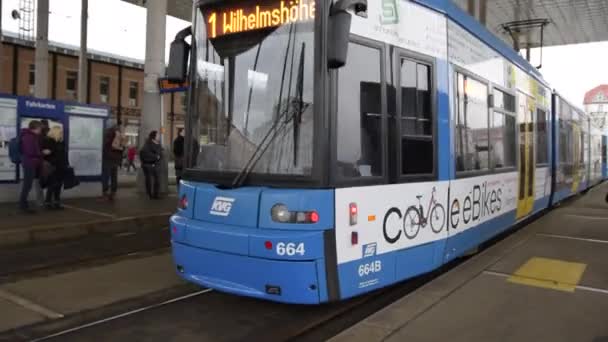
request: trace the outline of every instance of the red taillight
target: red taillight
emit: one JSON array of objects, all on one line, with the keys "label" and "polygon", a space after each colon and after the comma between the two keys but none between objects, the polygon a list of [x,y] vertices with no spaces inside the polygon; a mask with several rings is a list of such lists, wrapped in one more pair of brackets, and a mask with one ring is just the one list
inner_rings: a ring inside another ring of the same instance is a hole
[{"label": "red taillight", "polygon": [[175,226],[173,226],[172,229],[173,234],[176,234],[177,232],[177,227]]},{"label": "red taillight", "polygon": [[178,204],[178,208],[182,210],[183,210],[187,209],[188,205],[188,199],[186,195],[183,195],[180,199]]},{"label": "red taillight", "polygon": [[315,211],[314,211],[309,214],[309,218],[311,223],[315,223],[319,222],[319,216],[317,212]]},{"label": "red taillight", "polygon": [[351,244],[353,245],[357,245],[358,243],[358,233],[356,232],[352,232],[351,235]]},{"label": "red taillight", "polygon": [[271,250],[273,247],[273,245],[271,241],[265,241],[265,243],[264,244],[266,249]]},{"label": "red taillight", "polygon": [[356,203],[350,203],[349,206],[349,221],[351,226],[357,224],[358,208]]}]

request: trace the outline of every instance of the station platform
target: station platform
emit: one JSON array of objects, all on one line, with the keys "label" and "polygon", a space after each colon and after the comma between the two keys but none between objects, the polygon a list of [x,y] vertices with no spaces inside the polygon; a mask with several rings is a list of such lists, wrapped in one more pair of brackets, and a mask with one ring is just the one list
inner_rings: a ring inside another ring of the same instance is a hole
[{"label": "station platform", "polygon": [[447,339],[452,342],[495,341],[574,341],[607,342],[608,337],[608,204],[605,200],[608,189],[608,182],[592,189],[586,194],[570,200],[415,291],[333,338],[331,342],[382,341],[442,341]]},{"label": "station platform", "polygon": [[36,214],[25,214],[20,211],[16,203],[0,203],[0,214],[2,221],[0,228],[0,247],[19,246],[42,242],[78,238],[89,234],[130,232],[151,228],[156,229],[160,227],[167,226],[170,215],[175,211],[177,198],[174,187],[170,187],[170,192],[168,196],[160,200],[150,200],[138,193],[135,187],[119,188],[115,202],[103,201],[98,198],[73,198],[64,200],[65,210],[60,211],[39,209]]}]

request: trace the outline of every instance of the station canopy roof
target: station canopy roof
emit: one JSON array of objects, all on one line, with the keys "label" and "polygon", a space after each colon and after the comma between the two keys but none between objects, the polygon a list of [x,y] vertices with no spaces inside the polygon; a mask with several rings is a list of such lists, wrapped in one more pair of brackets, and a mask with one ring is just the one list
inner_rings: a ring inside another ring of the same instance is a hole
[{"label": "station canopy roof", "polygon": [[[490,31],[512,46],[517,46],[521,49],[540,46],[540,26],[544,25],[544,33],[543,46],[550,46],[603,41],[608,41],[608,0],[443,0],[452,1],[465,11],[474,15],[480,22],[484,22]],[[168,0],[168,14],[185,20],[191,20],[192,0]],[[123,0],[143,7],[145,2],[155,0]]]},{"label": "station canopy roof", "polygon": [[[168,15],[182,19],[190,22],[192,12],[193,0],[167,0],[167,9]],[[158,1],[156,0],[122,0],[139,6],[145,7],[146,1]]]},{"label": "station canopy roof", "polygon": [[514,47],[514,39],[518,40],[519,48],[538,47],[540,43],[540,26],[544,25],[544,39],[543,46],[551,46],[604,41],[608,41],[608,1],[604,0],[453,0],[460,8],[476,17],[480,22],[484,22],[484,6],[485,8],[485,25],[496,35]]}]

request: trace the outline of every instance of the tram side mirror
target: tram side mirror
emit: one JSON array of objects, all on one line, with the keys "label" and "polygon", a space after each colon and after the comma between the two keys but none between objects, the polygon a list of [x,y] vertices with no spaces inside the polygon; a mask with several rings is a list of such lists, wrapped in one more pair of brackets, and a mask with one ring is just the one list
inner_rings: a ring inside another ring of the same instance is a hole
[{"label": "tram side mirror", "polygon": [[176,35],[175,40],[171,43],[170,48],[169,64],[166,73],[167,79],[173,83],[181,83],[186,82],[188,70],[188,60],[190,52],[190,45],[184,39],[191,34],[191,28],[189,27],[181,31]]},{"label": "tram side mirror", "polygon": [[352,18],[348,10],[353,9],[358,16],[367,17],[367,0],[338,0],[331,8],[329,21],[328,44],[328,67],[331,69],[341,68],[346,64],[348,53],[349,38]]},{"label": "tram side mirror", "polygon": [[176,40],[171,43],[170,50],[169,64],[167,70],[167,77],[169,82],[176,83],[184,83],[187,77],[187,72],[188,58],[190,50],[190,45],[183,40]]}]

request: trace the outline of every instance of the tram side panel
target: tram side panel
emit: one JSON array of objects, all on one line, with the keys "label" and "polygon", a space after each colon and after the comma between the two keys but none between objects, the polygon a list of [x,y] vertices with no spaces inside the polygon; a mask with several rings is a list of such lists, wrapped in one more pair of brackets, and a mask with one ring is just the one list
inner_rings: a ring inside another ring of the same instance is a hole
[{"label": "tram side panel", "polygon": [[[449,181],[375,186],[336,189],[335,198],[337,259],[341,298],[347,298],[409,278],[432,270],[442,265],[444,248],[447,235],[447,206]],[[353,205],[356,209],[356,218],[352,216]]]},{"label": "tram side panel", "polygon": [[604,180],[608,179],[608,135],[603,135],[602,138],[602,177]]},{"label": "tram side panel", "polygon": [[583,166],[581,161],[582,153],[581,129],[578,111],[558,94],[554,92],[553,97],[553,107],[555,120],[554,125],[555,143],[554,141],[555,157],[555,178],[552,197],[553,199],[551,205],[556,204],[573,195],[578,191],[582,176],[582,172]]}]

